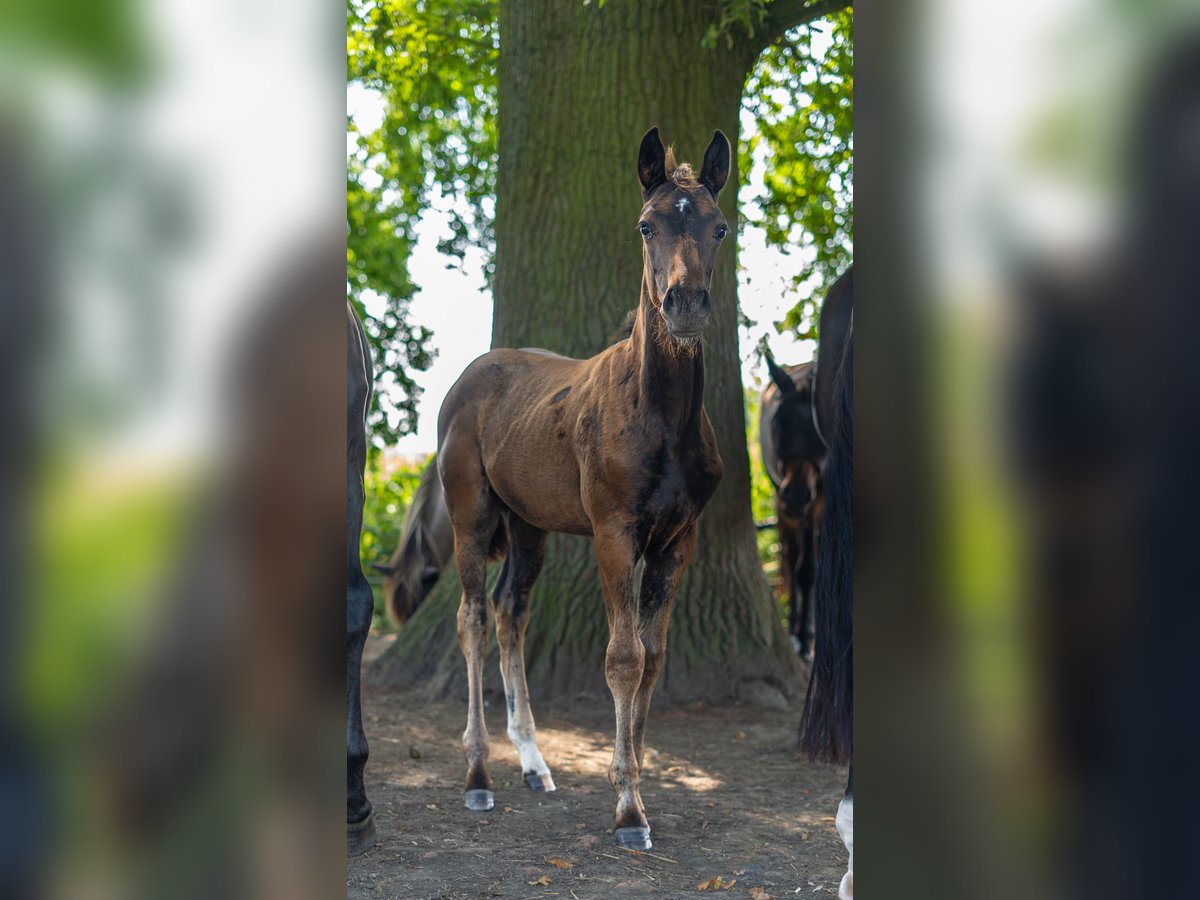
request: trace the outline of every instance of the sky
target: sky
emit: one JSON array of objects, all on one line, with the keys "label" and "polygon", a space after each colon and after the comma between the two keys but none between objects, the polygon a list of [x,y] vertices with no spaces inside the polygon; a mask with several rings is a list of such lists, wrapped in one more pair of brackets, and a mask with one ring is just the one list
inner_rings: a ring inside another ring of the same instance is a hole
[{"label": "sky", "polygon": [[[449,268],[450,259],[437,252],[438,239],[450,236],[448,203],[435,199],[417,226],[418,243],[410,262],[410,275],[419,288],[410,305],[410,320],[433,331],[431,348],[437,353],[429,370],[411,374],[423,391],[418,401],[418,424],[417,431],[400,439],[394,450],[406,456],[424,455],[436,451],[436,419],[442,401],[462,370],[473,360],[489,350],[492,320],[491,295],[483,291],[483,252],[476,250],[468,253],[464,266]],[[773,353],[780,363],[794,364],[811,360],[816,346],[812,341],[800,341],[790,334],[777,334],[772,323],[781,320],[797,299],[791,288],[792,278],[804,268],[804,256],[768,247],[761,229],[746,226],[738,237],[740,258],[739,307],[755,326],[738,329],[744,385],[762,387],[766,376],[755,349],[764,334]],[[363,130],[376,128],[382,117],[382,102],[378,95],[358,85],[348,86],[348,110]],[[761,183],[761,171],[767,161],[758,153],[748,184]],[[753,118],[743,113],[742,122],[743,139],[748,139],[755,129]],[[348,137],[348,153],[353,148]],[[748,195],[743,184],[743,200]]]}]

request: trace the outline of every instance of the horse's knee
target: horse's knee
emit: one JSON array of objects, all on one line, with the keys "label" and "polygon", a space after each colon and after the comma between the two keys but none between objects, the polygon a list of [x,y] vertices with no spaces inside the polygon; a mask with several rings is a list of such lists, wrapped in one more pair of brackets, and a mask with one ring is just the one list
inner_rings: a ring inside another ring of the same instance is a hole
[{"label": "horse's knee", "polygon": [[374,609],[374,597],[369,585],[360,572],[350,572],[347,593],[347,636],[351,642],[364,640],[370,628]]},{"label": "horse's knee", "polygon": [[641,681],[646,661],[646,649],[640,637],[635,635],[630,638],[610,641],[605,658],[605,674],[610,688],[636,688]]}]

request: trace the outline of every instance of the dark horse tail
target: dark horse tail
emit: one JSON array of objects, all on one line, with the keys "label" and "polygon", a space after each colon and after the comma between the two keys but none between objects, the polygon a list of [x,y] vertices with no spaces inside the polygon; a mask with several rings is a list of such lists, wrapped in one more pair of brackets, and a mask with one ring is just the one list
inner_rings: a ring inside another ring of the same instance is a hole
[{"label": "dark horse tail", "polygon": [[853,581],[854,506],[853,453],[853,332],[848,337],[834,388],[834,419],[824,478],[824,508],[821,522],[815,594],[815,655],[800,730],[800,747],[810,758],[843,763],[851,758],[853,739]]},{"label": "dark horse tail", "polygon": [[395,624],[402,624],[412,615],[436,582],[453,554],[453,537],[435,456],[431,458],[422,475],[407,514],[399,544],[387,566],[375,566],[388,575],[385,587],[386,604],[389,616]]}]

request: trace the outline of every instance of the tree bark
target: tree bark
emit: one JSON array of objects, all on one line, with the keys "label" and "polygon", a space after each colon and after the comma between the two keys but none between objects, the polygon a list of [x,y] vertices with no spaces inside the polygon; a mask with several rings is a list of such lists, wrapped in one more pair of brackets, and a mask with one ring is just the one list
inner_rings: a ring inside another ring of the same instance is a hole
[{"label": "tree bark", "polygon": [[[736,148],[742,88],[757,51],[748,40],[707,50],[700,45],[712,16],[712,4],[690,0],[611,0],[603,6],[558,0],[501,0],[494,347],[542,347],[576,357],[592,356],[606,345],[638,299],[643,256],[637,226],[642,201],[635,166],[640,137],[654,124],[680,160],[698,164],[715,128],[724,131]],[[676,699],[736,697],[779,704],[799,689],[800,668],[780,621],[757,555],[750,503],[749,470],[738,350],[735,243],[727,242],[712,278],[713,317],[705,332],[706,405],[724,463],[723,481],[701,518],[698,548],[675,601],[667,656],[656,696]],[[554,534],[534,596],[527,640],[527,670],[534,698],[606,692],[603,664],[608,629],[590,540]],[[401,684],[423,683],[432,696],[465,695],[465,672],[454,631],[459,584],[450,572],[401,632],[394,647],[379,660],[372,679]],[[730,224],[738,222],[736,152],[733,171],[720,202]]]}]

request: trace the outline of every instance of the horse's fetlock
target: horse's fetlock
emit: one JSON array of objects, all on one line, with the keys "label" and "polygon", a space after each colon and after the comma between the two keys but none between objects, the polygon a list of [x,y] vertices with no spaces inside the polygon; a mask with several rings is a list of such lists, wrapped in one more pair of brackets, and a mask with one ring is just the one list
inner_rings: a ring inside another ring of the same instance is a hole
[{"label": "horse's fetlock", "polygon": [[524,744],[532,741],[534,737],[532,728],[524,727],[517,727],[510,725],[507,730],[507,734],[510,740],[516,744]]}]

